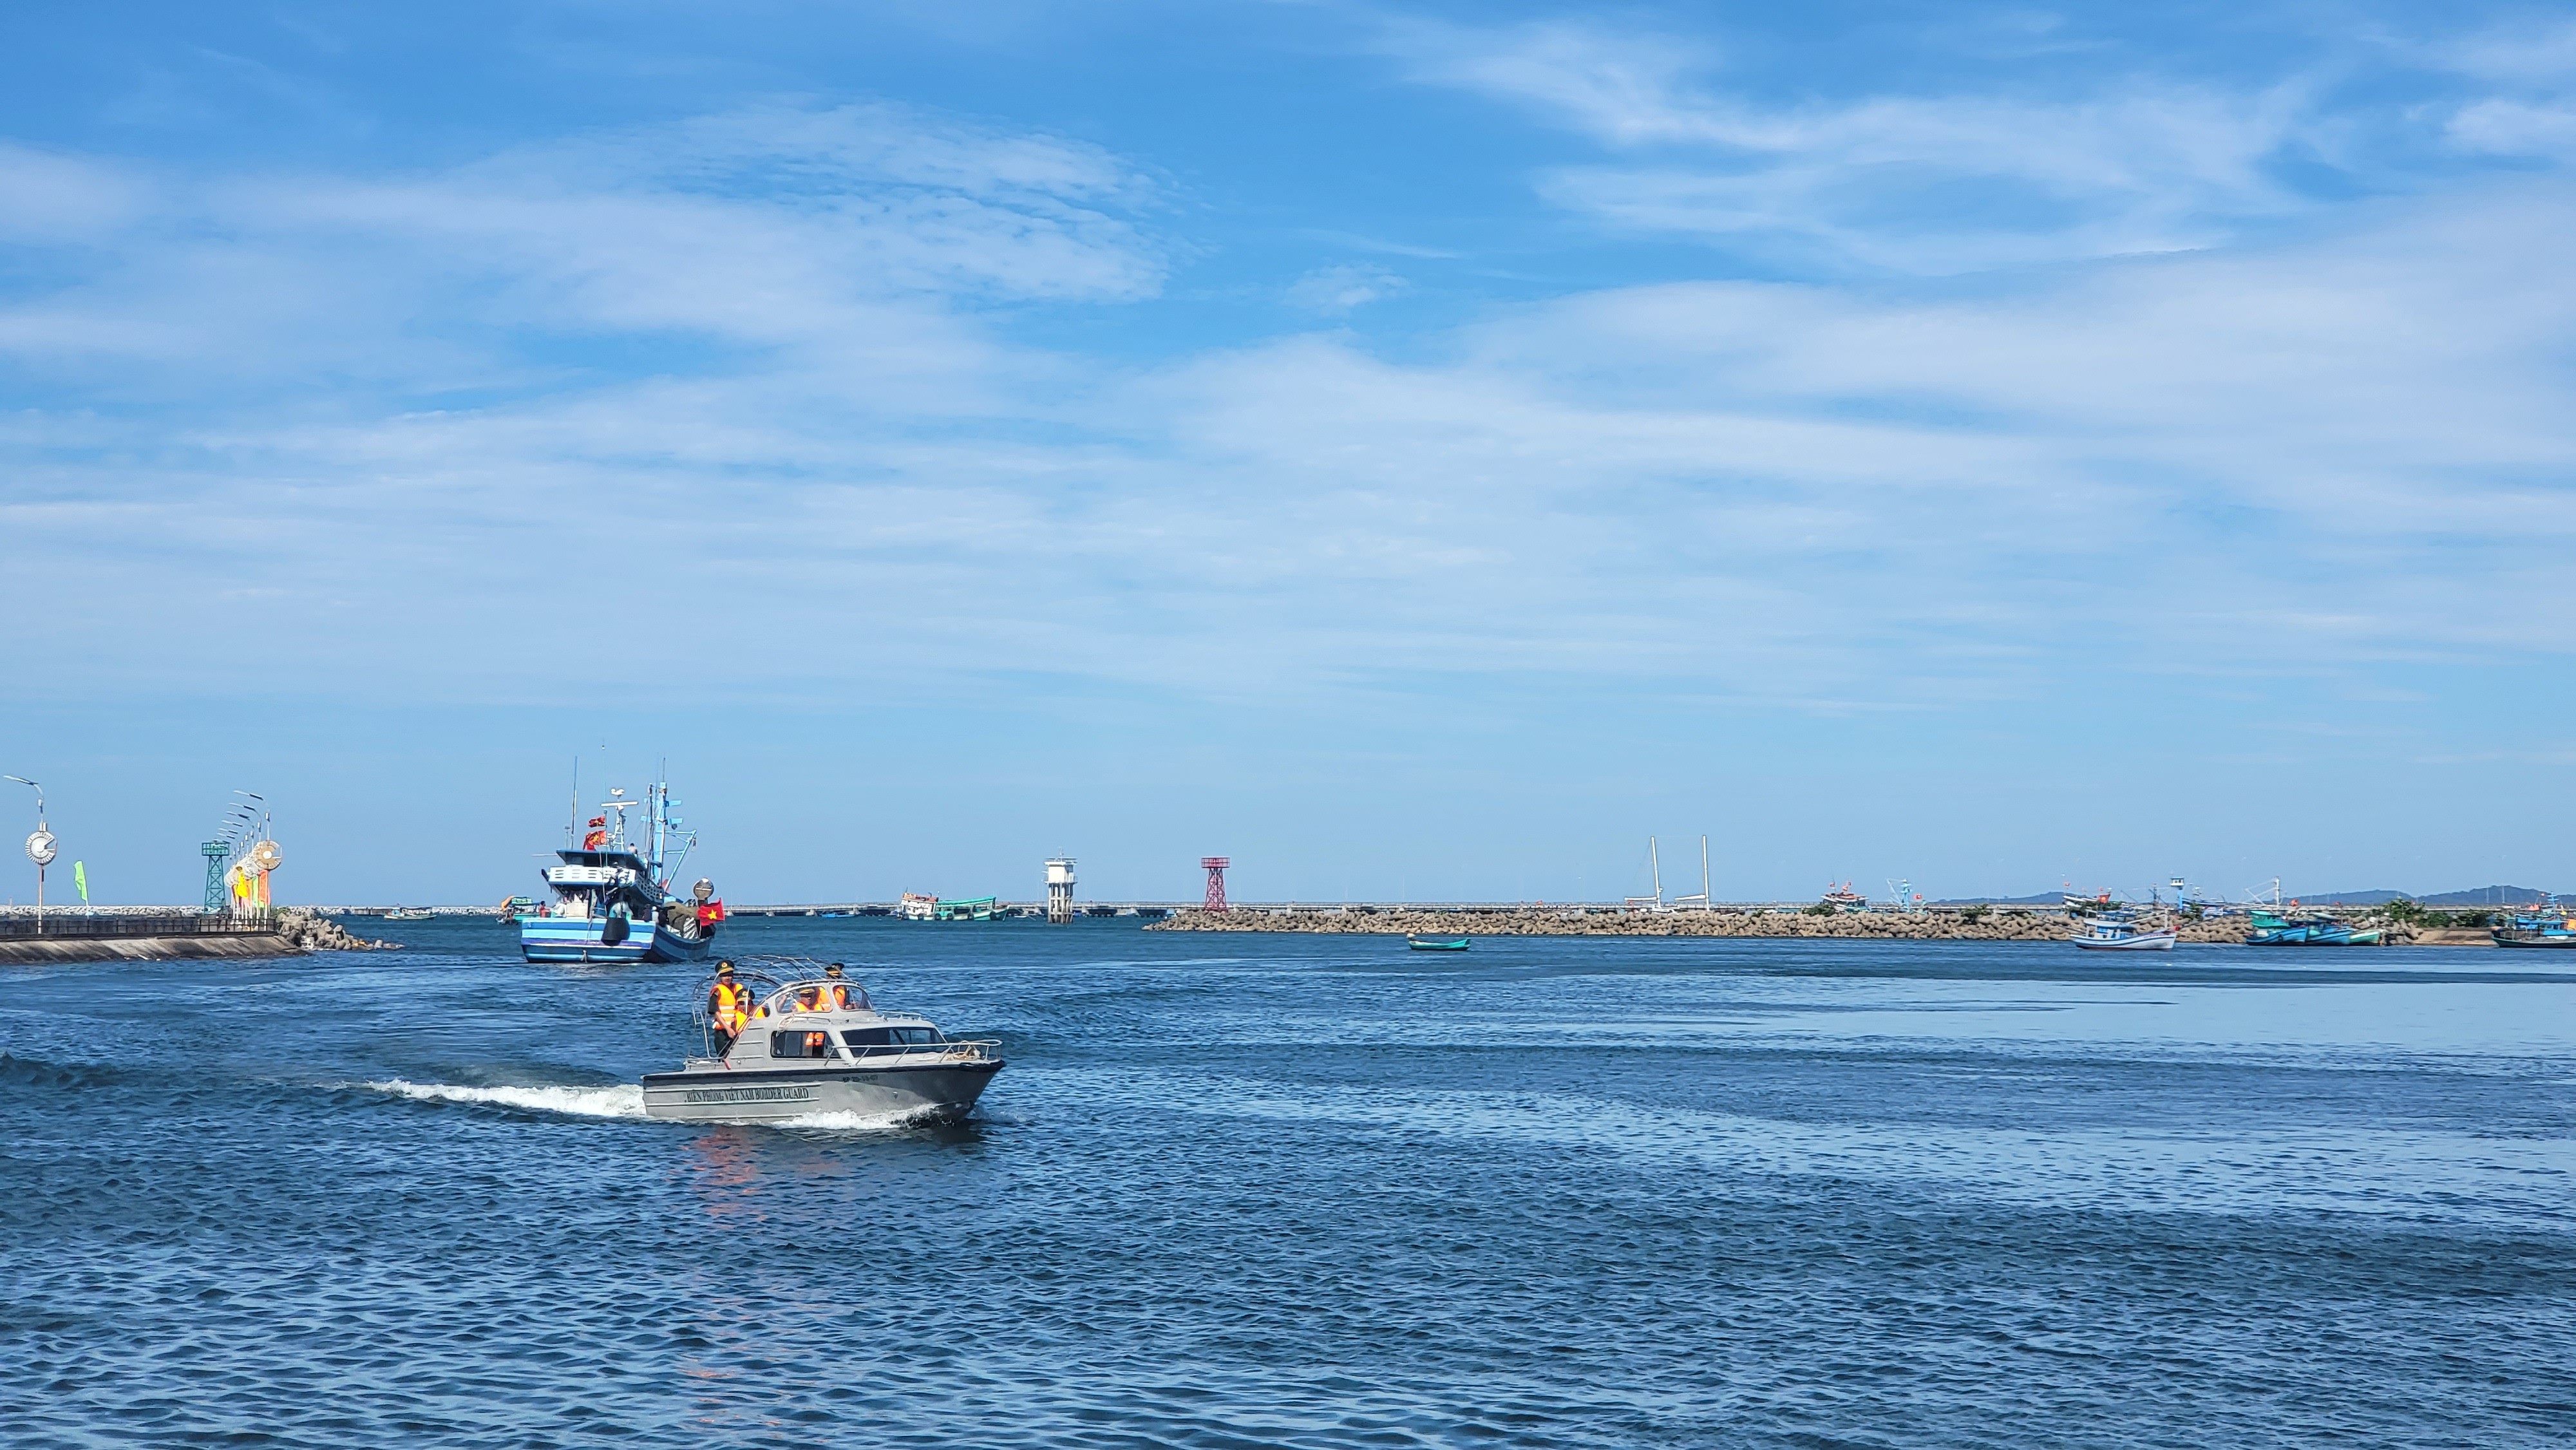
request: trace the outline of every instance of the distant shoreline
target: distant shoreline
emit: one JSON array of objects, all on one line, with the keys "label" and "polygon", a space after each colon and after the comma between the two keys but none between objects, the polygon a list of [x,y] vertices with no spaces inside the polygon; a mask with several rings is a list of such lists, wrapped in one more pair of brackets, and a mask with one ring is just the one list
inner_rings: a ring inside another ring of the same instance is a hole
[{"label": "distant shoreline", "polygon": [[[2024,941],[2059,942],[2074,934],[2074,918],[2058,909],[2007,907],[1990,909],[1928,908],[1912,912],[1872,911],[1817,915],[1801,910],[1730,908],[1665,911],[1570,907],[1419,910],[1399,908],[1237,908],[1221,913],[1186,908],[1144,929],[1151,931],[1262,932],[1431,936],[1580,936]],[[2243,944],[2249,924],[2243,916],[2196,920],[2178,916],[2173,923],[2183,944]],[[2389,934],[2390,944],[2492,945],[2484,931],[2414,929],[2373,920]]]}]

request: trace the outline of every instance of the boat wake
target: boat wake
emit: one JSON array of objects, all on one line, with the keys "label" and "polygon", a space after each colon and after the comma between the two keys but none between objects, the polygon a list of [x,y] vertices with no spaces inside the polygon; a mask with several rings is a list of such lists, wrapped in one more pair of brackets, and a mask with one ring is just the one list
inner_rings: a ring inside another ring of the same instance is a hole
[{"label": "boat wake", "polygon": [[[477,1087],[396,1080],[365,1082],[368,1089],[418,1101],[494,1106],[579,1117],[648,1121],[641,1085],[621,1084],[592,1087],[554,1086]],[[822,1112],[781,1119],[739,1120],[739,1125],[785,1128],[836,1133],[894,1134],[937,1123],[937,1113],[917,1109],[894,1113]]]},{"label": "boat wake", "polygon": [[517,1087],[474,1087],[444,1084],[423,1084],[398,1079],[365,1083],[369,1089],[419,1101],[434,1101],[497,1106],[583,1117],[641,1120],[646,1117],[641,1085],[621,1084],[593,1087],[549,1086]]},{"label": "boat wake", "polygon": [[825,1112],[799,1115],[791,1118],[763,1120],[761,1125],[814,1131],[885,1134],[905,1132],[915,1128],[933,1125],[940,1121],[937,1113],[915,1109],[897,1113],[869,1114],[854,1112]]}]

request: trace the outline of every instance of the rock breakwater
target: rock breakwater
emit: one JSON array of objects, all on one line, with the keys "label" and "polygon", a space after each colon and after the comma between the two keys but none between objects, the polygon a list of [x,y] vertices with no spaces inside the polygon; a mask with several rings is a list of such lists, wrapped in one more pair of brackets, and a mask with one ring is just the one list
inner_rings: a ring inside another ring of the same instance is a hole
[{"label": "rock breakwater", "polygon": [[[1980,911],[1937,908],[1914,912],[1847,912],[1819,916],[1802,910],[1726,909],[1659,912],[1567,907],[1419,910],[1391,907],[1320,909],[1254,907],[1217,913],[1185,908],[1147,930],[1178,931],[1267,931],[1444,936],[1581,935],[2019,941],[2057,941],[2074,934],[2074,923],[2062,912],[2003,908]],[[2181,941],[2188,943],[2242,943],[2246,928],[2243,918],[2177,921]]]},{"label": "rock breakwater", "polygon": [[279,934],[285,938],[291,950],[301,952],[334,950],[355,951],[400,950],[400,943],[358,937],[330,918],[305,910],[288,908],[278,914]]}]

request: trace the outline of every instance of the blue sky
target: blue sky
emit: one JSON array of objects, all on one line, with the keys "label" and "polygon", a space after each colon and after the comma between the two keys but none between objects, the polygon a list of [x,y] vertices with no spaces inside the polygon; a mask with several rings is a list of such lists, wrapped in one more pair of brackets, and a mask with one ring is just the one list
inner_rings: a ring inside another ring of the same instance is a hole
[{"label": "blue sky", "polygon": [[198,840],[237,787],[278,802],[292,900],[498,899],[558,841],[575,757],[588,790],[669,772],[734,900],[1034,893],[1045,854],[1077,854],[1088,894],[1175,897],[1222,851],[1247,898],[1610,896],[1642,890],[1646,836],[1691,859],[1708,833],[1720,897],[1788,896],[1902,876],[1937,895],[2147,884],[2179,871],[2213,890],[2576,884],[2567,819],[2576,436],[2576,13],[2562,7],[1472,7],[1351,5],[340,5],[23,7],[0,20],[0,563],[13,587],[0,769],[45,780],[57,831],[111,900],[186,899]]}]

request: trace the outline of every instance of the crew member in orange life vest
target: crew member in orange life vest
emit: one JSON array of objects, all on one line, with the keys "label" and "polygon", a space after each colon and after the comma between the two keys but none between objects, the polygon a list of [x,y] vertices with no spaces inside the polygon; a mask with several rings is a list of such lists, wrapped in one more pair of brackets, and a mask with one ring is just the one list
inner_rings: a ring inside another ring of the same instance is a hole
[{"label": "crew member in orange life vest", "polygon": [[844,978],[844,968],[842,963],[833,963],[826,967],[825,976],[827,980],[818,990],[810,1011],[845,1011],[850,1009],[850,998]]},{"label": "crew member in orange life vest", "polygon": [[719,963],[708,1001],[710,1020],[717,1039],[716,1051],[721,1056],[748,1023],[754,995],[752,989],[736,980],[734,967],[728,961]]}]

